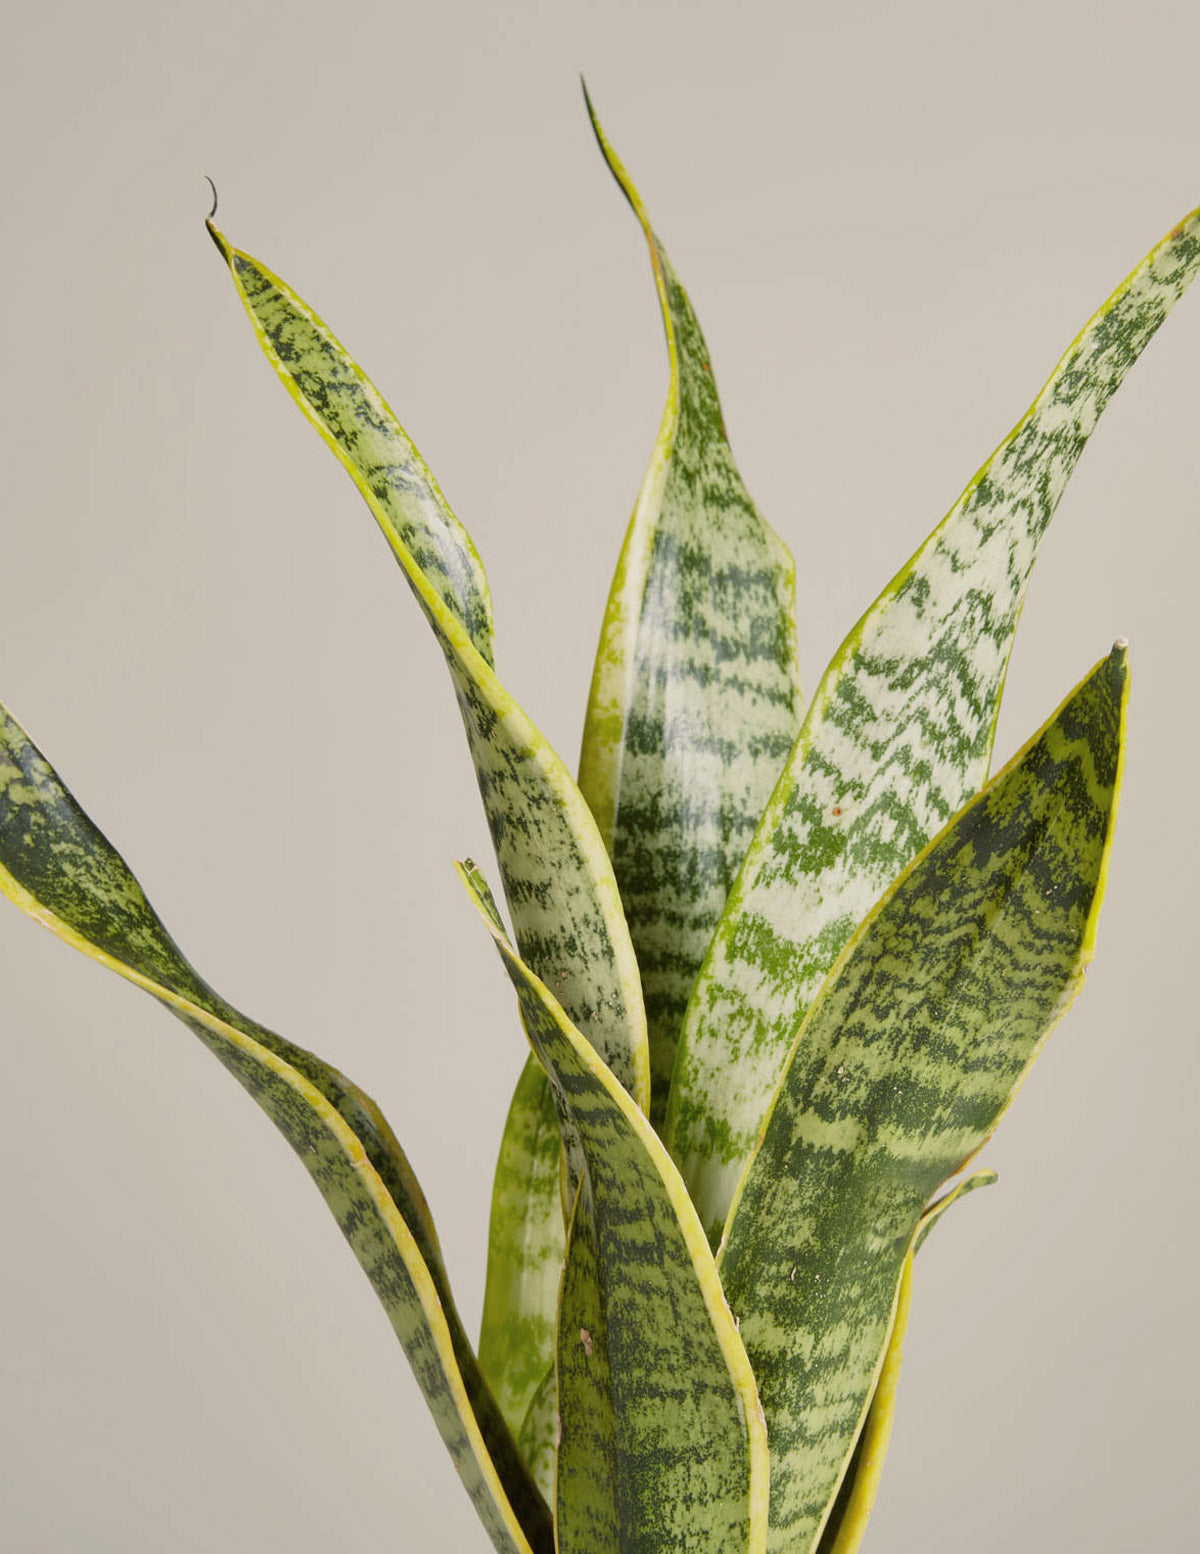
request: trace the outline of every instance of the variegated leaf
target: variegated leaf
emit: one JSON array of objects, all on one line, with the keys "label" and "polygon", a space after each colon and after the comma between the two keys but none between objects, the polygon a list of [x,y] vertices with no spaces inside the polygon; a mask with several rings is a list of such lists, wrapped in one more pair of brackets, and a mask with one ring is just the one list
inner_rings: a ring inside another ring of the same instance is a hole
[{"label": "variegated leaf", "polygon": [[291,395],[348,471],[382,529],[446,656],[470,745],[519,945],[525,957],[553,987],[572,1018],[643,1107],[649,1106],[649,1078],[645,1020],[636,963],[612,869],[588,806],[559,758],[492,670],[490,603],[478,558],[417,451],[378,392],[320,319],[278,278],[209,225],[254,325],[262,348]]},{"label": "variegated leaf", "polygon": [[718,1265],[759,1385],[771,1442],[771,1549],[794,1554],[816,1547],[874,1389],[894,1317],[901,1273],[929,1199],[987,1140],[1047,1035],[1079,989],[1093,946],[1115,811],[1127,677],[1123,649],[1118,647],[1071,696],[1030,744],[914,861],[856,932],[817,998],[795,1042],[756,1150],[733,1203]]},{"label": "variegated leaf", "polygon": [[0,707],[0,889],[23,910],[77,949],[155,996],[193,1032],[252,1095],[293,1147],[318,1187],[386,1310],[457,1469],[496,1548],[504,1554],[550,1554],[553,1542],[549,1513],[484,1382],[454,1305],[427,1205],[399,1145],[372,1100],[335,1069],[238,1013],[203,982],[172,941],[128,868],[75,802],[15,720]]},{"label": "variegated leaf", "polygon": [[586,1175],[581,1183],[570,1222],[560,1308],[556,1365],[560,1435],[556,1466],[555,1521],[558,1554],[624,1554],[628,1547],[644,1548],[649,1553],[670,1548],[663,1535],[678,1510],[664,1499],[671,1491],[665,1483],[645,1488],[646,1471],[635,1466],[629,1481],[642,1503],[635,1512],[636,1522],[621,1512],[626,1483],[628,1445],[622,1452],[622,1437],[629,1434],[618,1400],[629,1402],[627,1380],[614,1372],[610,1352],[607,1308],[593,1205],[588,1202]]},{"label": "variegated leaf", "polygon": [[913,1246],[914,1253],[919,1252],[928,1236],[944,1215],[957,1201],[981,1188],[996,1184],[998,1179],[996,1171],[980,1170],[959,1182],[941,1196],[928,1205],[922,1214]]},{"label": "variegated leaf", "polygon": [[522,1431],[535,1396],[554,1364],[556,1308],[565,1249],[563,1220],[560,1208],[560,1130],[551,1090],[538,1060],[531,1055],[523,1069],[507,1118],[495,1174],[490,1216],[487,1270],[479,1352],[480,1366],[514,1434]]},{"label": "variegated leaf", "polygon": [[532,1399],[518,1435],[518,1445],[529,1472],[548,1503],[554,1503],[558,1442],[557,1377],[553,1360]]},{"label": "variegated leaf", "polygon": [[910,1305],[913,1258],[928,1235],[952,1204],[971,1192],[996,1181],[996,1173],[982,1170],[955,1186],[924,1211],[902,1275],[895,1316],[878,1382],[833,1509],[822,1533],[818,1554],[855,1554],[861,1544],[876,1497],[893,1428],[904,1338]]},{"label": "variegated leaf", "polygon": [[600,149],[645,232],[663,315],[670,374],[666,404],[651,461],[626,535],[608,601],[592,681],[580,763],[580,782],[612,857],[642,976],[649,1034],[652,1122],[661,1123],[682,1019],[693,983],[743,856],[799,729],[802,713],[796,660],[793,563],[786,547],[755,509],[733,460],[704,339],[690,301],[653,230],[638,192],[604,136],[589,99],[588,107]]},{"label": "variegated leaf", "polygon": [[568,1245],[558,1345],[560,1452],[556,1515],[558,1554],[608,1554],[608,1550],[659,1554],[757,1554],[764,1548],[767,1487],[766,1436],[752,1376],[696,1213],[657,1135],[547,989],[513,952],[479,871],[469,864],[459,871],[495,941],[514,986],[530,1040],[578,1134],[584,1160],[574,1234]]},{"label": "variegated leaf", "polygon": [[895,1404],[911,1298],[913,1255],[911,1251],[904,1262],[893,1322],[872,1400],[832,1511],[821,1536],[818,1554],[854,1554],[860,1545],[875,1501],[894,1422]]},{"label": "variegated leaf", "polygon": [[1103,305],[1068,350],[1028,413],[970,483],[952,511],[876,600],[839,649],[820,684],[787,769],[767,808],[730,897],[687,1011],[664,1134],[711,1235],[717,1234],[803,1013],[843,945],[882,890],[985,779],[1012,637],[1039,542],[1095,423],[1124,376],[1200,267],[1200,211],[1172,231]]}]

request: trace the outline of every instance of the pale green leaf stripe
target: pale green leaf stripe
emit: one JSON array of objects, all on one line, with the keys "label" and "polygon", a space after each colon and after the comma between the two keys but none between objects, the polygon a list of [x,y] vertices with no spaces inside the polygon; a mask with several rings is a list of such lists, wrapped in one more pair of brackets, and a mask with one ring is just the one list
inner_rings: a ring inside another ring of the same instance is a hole
[{"label": "pale green leaf stripe", "polygon": [[[767,1488],[765,1430],[753,1379],[698,1218],[657,1135],[542,983],[513,953],[480,873],[471,864],[459,870],[498,947],[517,993],[527,1034],[578,1134],[585,1161],[580,1198],[598,1281],[593,1320],[604,1341],[582,1320],[588,1338],[560,1323],[558,1355],[562,1461],[581,1463],[596,1416],[594,1386],[611,1395],[615,1450],[616,1512],[621,1554],[758,1554],[765,1546]],[[611,1546],[612,1522],[596,1479],[565,1477],[560,1471],[556,1522],[560,1554],[594,1554]],[[568,1245],[567,1272],[571,1312],[584,1309],[587,1282]],[[582,1363],[589,1360],[608,1368],[604,1377]],[[578,1481],[584,1492],[578,1501],[570,1486]]]},{"label": "pale green leaf stripe", "polygon": [[480,1373],[454,1306],[427,1206],[398,1144],[374,1103],[336,1070],[233,1010],[200,979],[175,945],[124,863],[78,806],[12,716],[0,707],[0,889],[24,911],[81,952],[154,995],[192,1030],[263,1107],[304,1163],[381,1300],[457,1468],[497,1550],[510,1554],[548,1554],[553,1545],[550,1518]]},{"label": "pale green leaf stripe", "polygon": [[556,1308],[565,1247],[559,1180],[561,1140],[553,1096],[537,1058],[530,1056],[519,1080],[507,1118],[494,1179],[489,1228],[487,1270],[478,1363],[512,1431],[521,1432],[533,1400],[554,1363]]},{"label": "pale green leaf stripe", "polygon": [[802,713],[796,657],[793,560],[754,506],[733,461],[704,339],[692,306],[653,230],[636,188],[605,138],[589,99],[587,104],[599,146],[646,235],[663,316],[670,371],[667,399],[651,460],[624,542],[604,616],[584,730],[579,782],[609,847],[642,976],[650,1044],[652,1121],[662,1121],[679,1031],[692,985],[751,837],[799,730]]},{"label": "pale green leaf stripe", "polygon": [[687,1012],[664,1134],[711,1234],[718,1232],[800,1020],[842,946],[883,889],[985,779],[1011,641],[1038,543],[1101,411],[1170,309],[1200,269],[1200,211],[1173,230],[1104,304],[1068,350],[1027,414],[975,478],[945,520],[885,589],[839,649],[821,682],[787,769],[769,804],[730,897]]},{"label": "pale green leaf stripe", "polygon": [[256,260],[234,248],[209,224],[265,353],[293,398],[351,475],[387,538],[445,654],[461,710],[521,952],[550,984],[579,1027],[642,1106],[649,1106],[649,1078],[645,1020],[636,963],[612,868],[587,804],[558,756],[494,675],[490,662],[490,628],[482,572],[464,533],[386,403],[320,319],[281,281]]},{"label": "pale green leaf stripe", "polygon": [[902,1276],[896,1312],[878,1382],[833,1509],[820,1537],[819,1554],[857,1554],[875,1501],[893,1428],[905,1330],[911,1301],[912,1260],[930,1232],[953,1203],[978,1188],[993,1184],[997,1179],[995,1172],[983,1171],[958,1184],[925,1210]]},{"label": "pale green leaf stripe", "polygon": [[893,1320],[900,1276],[928,1200],[987,1140],[1048,1033],[1076,994],[1091,956],[1115,813],[1127,675],[1120,647],[1084,681],[1018,757],[920,854],[857,931],[815,1002],[797,1040],[731,1213],[718,1266],[759,1386],[771,1442],[771,1549],[792,1554],[815,1548],[872,1395]]}]

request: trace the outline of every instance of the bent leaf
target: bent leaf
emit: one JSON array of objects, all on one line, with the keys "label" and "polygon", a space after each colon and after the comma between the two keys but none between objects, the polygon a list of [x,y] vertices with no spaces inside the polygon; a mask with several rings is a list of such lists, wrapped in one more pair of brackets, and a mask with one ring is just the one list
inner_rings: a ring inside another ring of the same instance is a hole
[{"label": "bent leaf", "polygon": [[912,1264],[926,1237],[953,1203],[978,1188],[993,1184],[997,1179],[995,1172],[982,1171],[961,1182],[923,1212],[914,1244],[904,1266],[894,1320],[878,1382],[832,1512],[822,1532],[818,1554],[857,1554],[875,1501],[892,1432],[905,1335],[911,1301]]},{"label": "bent leaf", "polygon": [[608,600],[593,674],[580,762],[580,783],[610,851],[642,977],[649,1032],[652,1122],[661,1124],[681,1022],[692,986],[739,865],[798,732],[801,717],[794,621],[794,566],[786,547],[754,507],[732,457],[705,342],[690,302],[653,230],[636,188],[607,141],[588,98],[587,106],[601,151],[645,233],[662,311],[671,378],[652,459],[627,532]]},{"label": "bent leaf", "polygon": [[518,996],[525,1029],[579,1140],[584,1166],[568,1251],[558,1341],[558,1407],[561,1423],[556,1519],[559,1554],[703,1549],[714,1554],[757,1554],[764,1548],[767,1487],[765,1433],[753,1379],[698,1219],[676,1171],[654,1131],[547,989],[513,952],[481,874],[469,863],[458,870],[495,941]]},{"label": "bent leaf", "polygon": [[354,480],[379,524],[444,652],[464,721],[518,943],[529,962],[553,985],[572,1018],[643,1107],[649,1103],[648,1051],[637,967],[612,868],[586,802],[556,753],[497,679],[491,665],[490,603],[478,558],[416,449],[378,392],[320,319],[279,279],[208,224],[254,326],[261,346],[290,394]]},{"label": "bent leaf", "polygon": [[429,1212],[403,1153],[375,1104],[340,1073],[235,1011],[206,985],[178,950],[123,861],[75,802],[15,720],[0,707],[0,889],[29,915],[85,954],[155,996],[193,1032],[252,1095],[290,1143],[317,1185],[385,1309],[470,1497],[501,1554],[549,1554],[554,1542],[548,1511],[481,1376],[453,1302]]},{"label": "bent leaf", "polygon": [[996,1184],[998,1178],[997,1173],[990,1170],[981,1170],[966,1178],[926,1207],[921,1217],[913,1246],[914,1253],[919,1252],[929,1234],[953,1204],[978,1189]]},{"label": "bent leaf", "polygon": [[718,1266],[758,1383],[771,1443],[771,1548],[781,1552],[815,1549],[875,1387],[894,1317],[901,1274],[929,1198],[986,1142],[1052,1027],[1077,993],[1092,952],[1115,814],[1127,680],[1123,649],[1118,648],[1082,683],[1040,733],[905,871],[848,944],[798,1035],[754,1156],[735,1197]]},{"label": "bent leaf", "polygon": [[522,1072],[507,1118],[495,1174],[489,1226],[488,1258],[478,1363],[513,1433],[521,1433],[535,1396],[554,1364],[556,1307],[566,1244],[560,1202],[561,1138],[552,1093],[538,1060],[531,1055]]},{"label": "bent leaf", "polygon": [[942,522],[855,626],[825,672],[784,775],[764,814],[697,981],[684,1026],[665,1135],[710,1233],[718,1233],[800,1020],[839,952],[884,888],[985,779],[1012,637],[1040,540],[1100,414],[1153,334],[1200,269],[1200,210],[1175,227],[1101,307],[1063,357],[1040,395]]}]

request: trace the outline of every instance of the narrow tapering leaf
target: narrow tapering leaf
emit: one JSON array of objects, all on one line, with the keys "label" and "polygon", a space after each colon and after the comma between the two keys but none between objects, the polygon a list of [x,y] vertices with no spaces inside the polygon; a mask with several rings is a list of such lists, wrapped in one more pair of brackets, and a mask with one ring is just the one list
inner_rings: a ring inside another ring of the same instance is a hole
[{"label": "narrow tapering leaf", "polygon": [[927,1236],[954,1202],[978,1188],[996,1182],[996,1173],[982,1170],[954,1187],[924,1211],[902,1277],[893,1324],[879,1378],[833,1509],[820,1537],[819,1554],[855,1554],[862,1541],[879,1487],[894,1422],[904,1340],[911,1300],[912,1262]]},{"label": "narrow tapering leaf", "polygon": [[636,189],[603,133],[589,99],[593,128],[610,169],[638,218],[647,240],[664,323],[670,375],[666,403],[651,461],[628,529],[609,597],[593,674],[580,763],[580,783],[610,850],[642,975],[650,1042],[652,1121],[661,1122],[680,1028],[689,993],[739,865],[798,732],[802,714],[796,661],[793,563],[784,545],[754,507],[733,460],[705,342],[690,301],[652,227]]},{"label": "narrow tapering leaf", "polygon": [[479,1352],[480,1366],[513,1432],[521,1432],[535,1396],[554,1364],[556,1309],[565,1248],[563,1219],[560,1207],[561,1138],[553,1097],[540,1063],[531,1055],[522,1073],[507,1118],[494,1180],[489,1226],[488,1258]]},{"label": "narrow tapering leaf", "polygon": [[210,229],[254,325],[261,346],[290,394],[348,471],[377,520],[434,631],[447,660],[470,745],[519,946],[530,964],[553,985],[572,1018],[643,1107],[649,1104],[649,1075],[645,1020],[636,963],[612,868],[588,806],[559,758],[492,670],[490,606],[477,556],[418,453],[379,393],[325,325],[289,287],[253,258],[233,247],[210,222]]},{"label": "narrow tapering leaf", "polygon": [[[764,1547],[767,1485],[765,1434],[753,1379],[700,1224],[677,1172],[653,1129],[546,988],[512,950],[481,876],[471,865],[459,870],[494,939],[518,996],[525,1029],[579,1138],[584,1162],[572,1241],[568,1248],[558,1346],[560,1457],[556,1518],[559,1554],[625,1554],[755,1554]],[[595,1461],[597,1428],[610,1456]]]},{"label": "narrow tapering leaf", "polygon": [[913,1247],[914,1253],[919,1251],[932,1230],[950,1208],[964,1197],[981,1188],[996,1184],[998,1178],[997,1173],[991,1170],[981,1170],[960,1181],[941,1196],[928,1205],[922,1214]]},{"label": "narrow tapering leaf", "polygon": [[1200,211],[1174,229],[1107,300],[1070,347],[1029,411],[969,485],[947,517],[876,600],[839,649],[820,684],[788,766],[757,831],[700,975],[685,1020],[665,1135],[711,1233],[717,1233],[801,1017],[843,945],[884,888],[985,779],[1013,634],[1040,540],[1099,415],[1166,315],[1200,269]]},{"label": "narrow tapering leaf", "polygon": [[870,1402],[894,1318],[900,1276],[930,1197],[986,1141],[1052,1027],[1076,994],[1092,952],[1115,811],[1127,676],[1119,647],[1089,676],[1017,758],[917,857],[856,933],[815,1001],[798,1038],[730,1213],[719,1265],[766,1411],[771,1449],[771,1548],[792,1554],[815,1548]]},{"label": "narrow tapering leaf", "polygon": [[427,1206],[399,1145],[372,1100],[332,1067],[238,1013],[207,986],[178,950],[126,865],[73,799],[13,717],[0,707],[0,889],[23,910],[77,949],[153,995],[189,1027],[257,1101],[301,1158],[375,1289],[406,1352],[447,1447],[494,1545],[505,1554],[550,1554],[552,1535],[549,1513],[482,1378],[454,1305]]}]

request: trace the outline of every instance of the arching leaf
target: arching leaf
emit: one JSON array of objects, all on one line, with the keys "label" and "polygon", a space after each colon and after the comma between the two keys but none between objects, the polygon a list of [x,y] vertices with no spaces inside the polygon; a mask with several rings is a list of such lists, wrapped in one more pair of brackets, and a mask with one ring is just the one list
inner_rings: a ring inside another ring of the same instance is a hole
[{"label": "arching leaf", "polygon": [[549,1513],[484,1382],[454,1305],[427,1205],[404,1155],[374,1102],[335,1069],[238,1013],[207,986],[180,953],[123,861],[74,801],[44,758],[9,713],[0,707],[0,890],[32,917],[85,954],[153,995],[190,1028],[255,1099],[291,1145],[317,1185],[384,1307],[472,1501],[500,1554],[550,1554],[554,1544]]},{"label": "arching leaf", "polygon": [[587,805],[559,757],[498,680],[493,670],[489,598],[478,557],[415,448],[381,396],[325,325],[287,285],[252,257],[238,250],[210,223],[210,230],[255,327],[259,342],[285,387],[354,480],[379,524],[444,652],[464,721],[519,946],[529,962],[553,985],[572,1018],[643,1107],[649,1103],[648,1050],[637,966],[608,857]]}]

